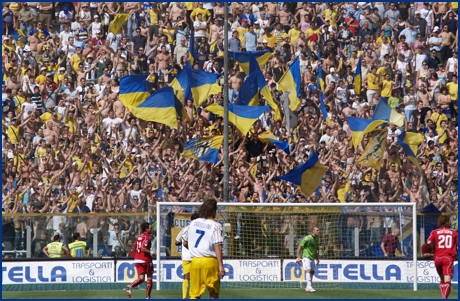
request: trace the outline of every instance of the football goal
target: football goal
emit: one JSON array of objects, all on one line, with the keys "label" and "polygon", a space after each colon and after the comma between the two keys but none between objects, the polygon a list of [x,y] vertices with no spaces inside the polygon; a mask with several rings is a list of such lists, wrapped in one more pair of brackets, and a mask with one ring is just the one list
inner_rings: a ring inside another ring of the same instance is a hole
[{"label": "football goal", "polygon": [[[222,288],[293,288],[306,287],[305,270],[296,262],[298,246],[304,237],[311,233],[313,227],[319,227],[319,261],[313,279],[315,288],[332,288],[337,287],[362,288],[417,289],[417,240],[416,203],[293,203],[218,203],[217,221],[222,224],[224,241],[223,245],[224,263],[226,274],[222,281]],[[190,223],[191,214],[197,212],[201,203],[171,202],[158,202],[156,209],[156,247],[157,253],[154,278],[157,283],[157,289],[171,288],[170,283],[182,282],[181,252],[182,246],[176,246],[175,239],[179,232]],[[382,241],[391,242],[399,241],[399,245],[384,244],[389,254],[385,256],[382,246]],[[434,267],[429,272],[435,275]]]}]

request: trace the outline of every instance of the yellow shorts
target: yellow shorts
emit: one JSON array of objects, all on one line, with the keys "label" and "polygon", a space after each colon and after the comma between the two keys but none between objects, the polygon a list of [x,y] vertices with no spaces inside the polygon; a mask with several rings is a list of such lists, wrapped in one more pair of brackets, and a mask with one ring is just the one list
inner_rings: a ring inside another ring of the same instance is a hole
[{"label": "yellow shorts", "polygon": [[182,274],[185,275],[190,273],[191,264],[191,260],[183,260],[182,263]]},{"label": "yellow shorts", "polygon": [[214,293],[218,294],[220,290],[220,285],[219,268],[217,259],[212,257],[194,257],[192,260],[190,270],[190,299],[196,299],[200,297],[204,293],[207,288],[210,293]]}]

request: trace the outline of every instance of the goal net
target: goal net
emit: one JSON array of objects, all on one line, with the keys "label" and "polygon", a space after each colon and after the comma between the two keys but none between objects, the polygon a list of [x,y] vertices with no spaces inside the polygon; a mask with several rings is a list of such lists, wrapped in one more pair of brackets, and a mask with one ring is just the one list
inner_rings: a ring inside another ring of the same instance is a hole
[{"label": "goal net", "polygon": [[[319,243],[319,262],[313,279],[315,289],[339,287],[347,288],[381,288],[416,289],[416,263],[417,257],[416,238],[416,211],[415,204],[402,203],[386,204],[379,203],[337,204],[272,203],[268,204],[250,203],[218,203],[217,221],[222,224],[224,233],[223,251],[226,274],[221,283],[222,288],[305,288],[306,284],[305,272],[302,266],[296,263],[297,249],[302,239],[316,226],[320,228]],[[198,211],[200,203],[164,203],[157,203],[157,227],[156,231],[157,251],[156,275],[157,289],[177,288],[177,284],[182,281],[181,252],[182,246],[175,246],[175,239],[179,232],[190,223],[191,214]],[[393,256],[385,257],[381,245],[384,234],[398,233],[400,244]]]}]

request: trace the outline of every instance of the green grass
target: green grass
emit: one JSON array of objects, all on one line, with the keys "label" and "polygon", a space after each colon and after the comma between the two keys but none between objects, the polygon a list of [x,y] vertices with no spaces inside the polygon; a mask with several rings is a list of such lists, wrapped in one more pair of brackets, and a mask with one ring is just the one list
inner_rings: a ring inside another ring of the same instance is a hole
[{"label": "green grass", "polygon": [[[318,289],[316,293],[307,293],[302,289],[223,289],[219,297],[222,299],[441,299],[440,290],[419,290],[415,292],[410,290],[396,290],[386,289],[382,290],[358,289],[339,289],[335,288],[327,289]],[[46,291],[24,292],[3,292],[3,299],[126,299],[125,290],[90,290],[69,291]],[[182,299],[182,294],[181,290],[163,290],[159,291],[152,291],[152,299]],[[145,290],[134,288],[132,298],[137,299],[145,299]],[[458,299],[458,291],[453,289],[450,295],[450,299]],[[201,299],[209,299],[209,294],[205,293]]]}]

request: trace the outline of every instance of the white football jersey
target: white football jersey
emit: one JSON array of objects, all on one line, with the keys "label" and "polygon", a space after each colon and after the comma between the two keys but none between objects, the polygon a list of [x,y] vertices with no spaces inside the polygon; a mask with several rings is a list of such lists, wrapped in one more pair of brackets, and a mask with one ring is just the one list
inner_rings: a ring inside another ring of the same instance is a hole
[{"label": "white football jersey", "polygon": [[216,257],[216,254],[214,250],[214,244],[223,244],[222,228],[221,224],[215,221],[210,219],[198,218],[191,222],[188,228],[188,231],[184,238],[188,243],[188,247],[192,257]]},{"label": "white football jersey", "polygon": [[181,255],[181,259],[184,260],[192,260],[192,256],[190,252],[183,244],[184,237],[185,235],[188,231],[189,226],[185,227],[179,232],[179,233],[176,238],[176,242],[181,242],[182,244],[182,246],[181,251],[182,249]]}]

